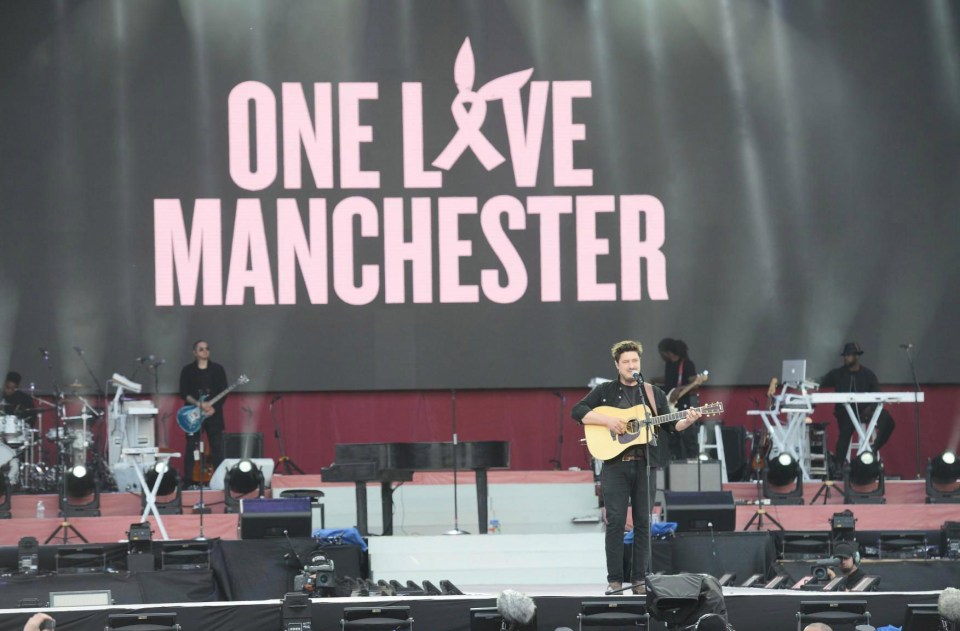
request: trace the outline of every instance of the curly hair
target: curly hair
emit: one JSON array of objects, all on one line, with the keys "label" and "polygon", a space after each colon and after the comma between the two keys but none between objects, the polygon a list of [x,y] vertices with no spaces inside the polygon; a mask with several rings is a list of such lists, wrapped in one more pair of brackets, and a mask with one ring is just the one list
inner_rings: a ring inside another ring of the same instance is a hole
[{"label": "curly hair", "polygon": [[614,344],[611,349],[611,354],[615,362],[618,362],[621,355],[626,352],[636,352],[641,356],[643,351],[641,343],[631,340],[623,340]]}]

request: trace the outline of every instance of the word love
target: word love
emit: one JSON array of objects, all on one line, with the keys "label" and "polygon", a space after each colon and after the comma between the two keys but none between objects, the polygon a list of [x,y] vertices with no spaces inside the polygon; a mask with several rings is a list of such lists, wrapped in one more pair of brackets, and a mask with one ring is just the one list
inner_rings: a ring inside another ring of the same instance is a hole
[{"label": "word love", "polygon": [[[315,189],[380,189],[382,173],[363,164],[364,145],[369,145],[368,154],[392,148],[394,141],[377,137],[377,130],[370,120],[388,120],[396,114],[378,106],[380,85],[372,82],[314,83],[310,101],[302,83],[282,83],[278,96],[272,88],[254,80],[237,84],[228,96],[229,168],[232,181],[247,191],[261,191],[275,184],[282,169],[282,186],[290,190],[303,189],[304,156]],[[424,89],[421,82],[404,82],[400,85],[402,174],[404,188],[442,189],[444,171],[449,171],[461,157],[471,152],[489,172],[507,159],[482,133],[491,102],[500,104],[515,184],[519,187],[533,187],[537,183],[549,103],[551,112],[553,187],[592,187],[593,169],[574,167],[574,144],[587,138],[585,125],[574,122],[574,101],[592,97],[591,81],[530,81],[526,113],[521,94],[533,73],[532,68],[498,77],[475,89],[474,59],[468,38],[458,53],[453,72],[458,92],[449,108],[458,130],[427,168],[425,157]]]}]

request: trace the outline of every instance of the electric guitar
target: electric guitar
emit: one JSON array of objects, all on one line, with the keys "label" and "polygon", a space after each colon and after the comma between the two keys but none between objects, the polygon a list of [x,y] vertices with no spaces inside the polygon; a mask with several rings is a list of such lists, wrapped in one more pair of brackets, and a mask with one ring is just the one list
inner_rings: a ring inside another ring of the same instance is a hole
[{"label": "electric guitar", "polygon": [[[177,422],[181,429],[188,434],[194,434],[201,428],[203,421],[206,417],[201,407],[197,405],[185,405],[178,410],[177,415]],[[234,383],[213,398],[209,400],[209,404],[213,405],[236,388],[251,381],[246,375],[241,375]],[[207,396],[200,397],[200,403],[205,402]]]},{"label": "electric guitar", "polygon": [[[648,415],[645,407],[639,405],[632,408],[624,409],[601,405],[593,410],[599,413],[626,421],[626,432],[619,435],[602,425],[584,425],[585,438],[589,452],[595,459],[608,460],[617,456],[630,447],[649,443],[653,427],[666,423],[681,420],[686,417],[688,410],[656,416],[646,420]],[[722,414],[724,404],[717,402],[692,409],[701,413],[704,417]]]},{"label": "electric guitar", "polygon": [[706,370],[697,375],[691,383],[671,389],[667,396],[670,412],[678,412],[676,405],[677,401],[690,392],[698,388],[709,379],[709,371]]}]

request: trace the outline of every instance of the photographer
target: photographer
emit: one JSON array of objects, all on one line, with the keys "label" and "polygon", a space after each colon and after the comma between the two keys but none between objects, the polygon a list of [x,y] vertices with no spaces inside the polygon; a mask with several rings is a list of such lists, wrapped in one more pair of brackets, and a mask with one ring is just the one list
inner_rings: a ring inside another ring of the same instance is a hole
[{"label": "photographer", "polygon": [[[839,573],[847,578],[843,590],[848,591],[867,575],[860,568],[860,556],[858,545],[854,542],[842,541],[837,543],[834,549],[834,556],[840,558]],[[833,568],[828,568],[827,573],[831,580],[836,578],[837,574]]]}]

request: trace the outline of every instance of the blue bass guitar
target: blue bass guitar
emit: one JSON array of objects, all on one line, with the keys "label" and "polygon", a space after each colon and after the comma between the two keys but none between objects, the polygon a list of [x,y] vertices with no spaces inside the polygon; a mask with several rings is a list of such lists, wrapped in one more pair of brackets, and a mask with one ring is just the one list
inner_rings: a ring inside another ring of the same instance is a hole
[{"label": "blue bass guitar", "polygon": [[[194,405],[185,405],[178,410],[177,415],[177,422],[181,429],[188,434],[194,434],[199,431],[206,416],[200,406]],[[213,405],[240,385],[246,384],[251,380],[245,375],[241,375],[233,384],[210,400],[209,403]],[[200,398],[201,403],[205,401],[206,396]]]}]

